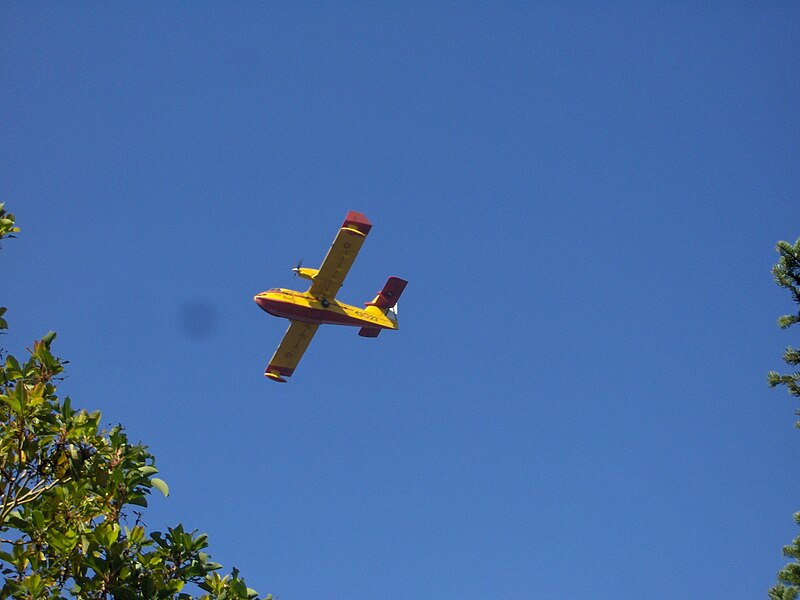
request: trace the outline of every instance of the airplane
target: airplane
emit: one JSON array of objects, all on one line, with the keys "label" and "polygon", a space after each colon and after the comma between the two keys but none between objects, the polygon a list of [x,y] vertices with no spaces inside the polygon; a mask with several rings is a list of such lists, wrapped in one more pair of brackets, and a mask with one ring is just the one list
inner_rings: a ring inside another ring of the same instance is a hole
[{"label": "airplane", "polygon": [[303,268],[300,263],[293,269],[294,275],[312,281],[310,288],[305,292],[279,288],[273,288],[255,295],[254,300],[263,310],[275,316],[290,319],[290,325],[264,372],[265,376],[274,381],[283,382],[292,375],[320,325],[325,324],[355,326],[360,328],[359,335],[363,337],[377,337],[383,329],[398,330],[396,303],[408,282],[397,277],[390,277],[374,299],[362,309],[337,301],[335,297],[355,259],[372,225],[364,214],[354,211],[349,211],[319,269]]}]

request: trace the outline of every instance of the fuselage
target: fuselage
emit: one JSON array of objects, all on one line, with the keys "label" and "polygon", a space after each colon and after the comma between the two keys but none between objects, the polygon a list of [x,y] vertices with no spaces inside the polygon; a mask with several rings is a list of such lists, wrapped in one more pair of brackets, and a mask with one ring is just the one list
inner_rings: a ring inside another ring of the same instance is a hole
[{"label": "fuselage", "polygon": [[383,314],[381,310],[373,306],[369,306],[363,309],[333,300],[323,302],[310,294],[282,288],[273,288],[255,296],[254,299],[261,308],[272,315],[306,323],[319,324],[328,324],[387,329],[397,329],[397,323]]}]

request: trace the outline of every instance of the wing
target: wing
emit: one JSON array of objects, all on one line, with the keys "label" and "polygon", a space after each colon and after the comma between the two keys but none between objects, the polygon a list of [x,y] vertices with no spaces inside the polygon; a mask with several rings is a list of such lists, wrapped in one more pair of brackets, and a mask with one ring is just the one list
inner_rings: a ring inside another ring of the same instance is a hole
[{"label": "wing", "polygon": [[362,214],[351,210],[347,216],[311,285],[309,291],[314,297],[332,300],[336,295],[344,280],[372,226],[369,220]]},{"label": "wing", "polygon": [[297,321],[291,321],[290,326],[278,347],[265,371],[265,376],[276,381],[285,382],[284,378],[292,375],[319,326],[315,324],[310,324]]}]

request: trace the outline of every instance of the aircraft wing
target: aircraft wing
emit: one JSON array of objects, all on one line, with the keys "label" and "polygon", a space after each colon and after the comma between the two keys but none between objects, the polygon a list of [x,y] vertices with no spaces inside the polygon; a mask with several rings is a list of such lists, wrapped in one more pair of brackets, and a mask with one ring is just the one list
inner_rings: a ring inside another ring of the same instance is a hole
[{"label": "aircraft wing", "polygon": [[291,321],[289,327],[265,371],[265,376],[276,381],[285,382],[284,377],[291,376],[317,330],[319,325],[295,321]]},{"label": "aircraft wing", "polygon": [[318,272],[315,276],[309,291],[314,297],[332,300],[336,295],[356,257],[372,225],[365,215],[351,210],[347,215],[342,226],[336,236]]}]

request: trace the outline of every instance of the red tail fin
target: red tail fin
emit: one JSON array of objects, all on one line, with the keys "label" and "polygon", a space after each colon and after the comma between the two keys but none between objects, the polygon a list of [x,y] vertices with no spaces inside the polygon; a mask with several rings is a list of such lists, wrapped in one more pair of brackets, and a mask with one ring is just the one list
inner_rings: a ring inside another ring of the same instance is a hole
[{"label": "red tail fin", "polygon": [[395,306],[400,296],[404,290],[408,282],[397,277],[391,276],[387,281],[383,288],[372,302],[366,304],[375,306],[385,312]]}]

